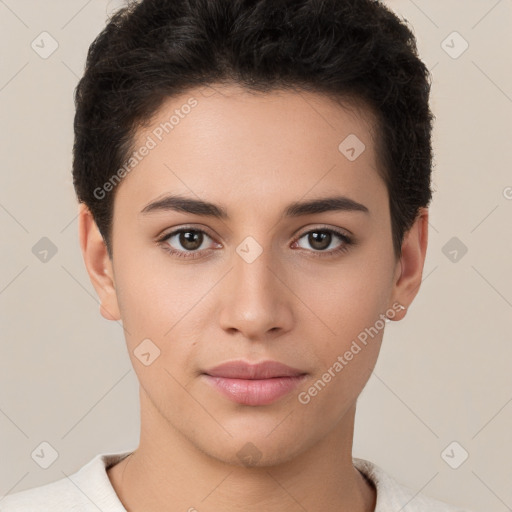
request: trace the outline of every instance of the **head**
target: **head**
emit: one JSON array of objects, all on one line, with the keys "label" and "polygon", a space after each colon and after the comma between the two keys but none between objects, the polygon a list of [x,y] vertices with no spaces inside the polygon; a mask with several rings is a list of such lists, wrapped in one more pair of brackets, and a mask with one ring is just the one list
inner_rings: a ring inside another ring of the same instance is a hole
[{"label": "head", "polygon": [[[99,296],[103,317],[122,321],[131,358],[141,386],[148,422],[170,425],[201,450],[223,460],[236,461],[237,450],[249,440],[263,452],[262,463],[293,457],[331,433],[347,419],[376,362],[384,329],[384,315],[399,321],[418,291],[425,257],[432,157],[429,72],[418,57],[414,37],[407,25],[376,0],[278,2],[215,0],[145,0],[119,10],[90,47],[84,76],[77,85],[73,179],[80,205],[80,238],[87,269]],[[202,375],[216,364],[235,359],[250,361],[276,360],[303,371],[306,377],[299,389],[270,404],[257,407],[232,403],[207,384]],[[291,410],[294,419],[267,436]],[[211,405],[215,419],[198,406],[198,399]],[[140,351],[151,352],[151,364],[143,364]]]}]

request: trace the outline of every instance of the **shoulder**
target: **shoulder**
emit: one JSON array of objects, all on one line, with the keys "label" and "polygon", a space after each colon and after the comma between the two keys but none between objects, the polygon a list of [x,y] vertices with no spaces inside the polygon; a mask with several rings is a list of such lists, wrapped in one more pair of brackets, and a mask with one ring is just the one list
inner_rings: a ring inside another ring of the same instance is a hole
[{"label": "shoulder", "polygon": [[106,469],[119,461],[131,452],[107,453],[97,455],[75,473],[53,482],[37,487],[0,497],[0,512],[98,512],[99,509],[105,512],[126,512],[118,498],[109,480]]},{"label": "shoulder", "polygon": [[33,488],[2,497],[0,500],[0,511],[5,512],[31,512],[36,510],[39,512],[46,512],[52,510],[56,512],[67,510],[74,510],[75,505],[79,507],[82,503],[77,493],[66,479],[62,479],[39,487]]},{"label": "shoulder", "polygon": [[377,495],[375,512],[388,512],[398,510],[405,512],[472,512],[429,497],[397,482],[394,478],[377,465],[367,460],[357,458],[353,458],[353,465],[375,485]]}]

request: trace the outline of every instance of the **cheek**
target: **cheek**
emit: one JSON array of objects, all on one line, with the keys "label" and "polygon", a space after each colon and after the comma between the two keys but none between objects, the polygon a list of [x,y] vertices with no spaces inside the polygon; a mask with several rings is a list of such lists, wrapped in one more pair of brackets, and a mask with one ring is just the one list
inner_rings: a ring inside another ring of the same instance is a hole
[{"label": "cheek", "polygon": [[[202,334],[202,322],[211,313],[204,308],[208,301],[208,292],[214,288],[215,282],[214,276],[205,272],[204,278],[198,279],[198,271],[194,269],[194,265],[173,265],[165,261],[165,255],[154,261],[145,260],[144,264],[134,258],[126,258],[116,271],[116,284],[118,301],[125,330],[126,343],[133,365],[139,376],[140,380],[150,387],[150,381],[169,380],[165,368],[181,382],[186,382],[189,377],[186,373],[194,368],[195,357]],[[138,357],[147,352],[158,354],[151,366],[144,367]]]},{"label": "cheek", "polygon": [[123,320],[128,331],[135,332],[140,336],[164,338],[166,333],[198,303],[207,290],[208,284],[204,279],[198,279],[198,274],[193,265],[183,265],[171,262],[162,248],[149,249],[125,252],[126,256],[118,262],[115,268],[117,296]]},{"label": "cheek", "polygon": [[318,362],[317,371],[302,390],[305,394],[299,402],[309,408],[308,413],[313,417],[317,414],[323,415],[327,423],[336,422],[355,401],[365,386],[377,361],[386,324],[382,317],[386,309],[382,302],[380,290],[373,286],[366,288],[347,279],[344,287],[326,297],[318,297],[316,312],[330,329],[321,326],[320,332],[324,334],[315,336],[311,330],[310,339],[315,340],[314,357]]},{"label": "cheek", "polygon": [[390,290],[389,283],[390,264],[383,259],[374,258],[369,250],[366,254],[360,253],[356,259],[348,260],[328,273],[320,274],[302,281],[298,295],[307,297],[306,302],[314,315],[307,311],[312,323],[307,327],[310,340],[315,340],[314,356],[318,361],[318,374],[315,378],[320,378],[319,386],[326,382],[326,392],[322,391],[323,400],[350,401],[356,397],[364,386],[377,360],[386,323],[382,317],[387,309]]},{"label": "cheek", "polygon": [[389,264],[382,259],[374,261],[369,255],[364,259],[358,255],[357,262],[355,257],[345,261],[340,265],[322,269],[315,272],[302,273],[301,278],[296,280],[294,291],[303,301],[309,310],[307,314],[318,327],[323,338],[331,338],[333,347],[347,342],[365,328],[373,325],[381,313],[385,313],[391,289],[390,284],[391,269]]},{"label": "cheek", "polygon": [[173,304],[177,297],[172,292],[169,284],[155,279],[155,274],[149,269],[139,269],[127,267],[119,274],[117,290],[117,298],[122,318],[128,334],[132,337],[154,337],[159,338],[170,328],[174,309]]}]

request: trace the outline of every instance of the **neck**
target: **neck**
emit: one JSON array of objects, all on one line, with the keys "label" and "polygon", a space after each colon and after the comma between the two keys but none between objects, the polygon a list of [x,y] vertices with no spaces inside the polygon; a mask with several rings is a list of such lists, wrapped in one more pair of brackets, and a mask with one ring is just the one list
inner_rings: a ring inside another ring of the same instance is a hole
[{"label": "neck", "polygon": [[336,428],[319,441],[292,458],[277,457],[274,464],[247,466],[230,464],[210,456],[201,451],[186,437],[167,422],[148,403],[146,408],[141,408],[141,436],[139,446],[133,453],[107,471],[111,482],[124,507],[131,512],[142,512],[148,510],[155,512],[211,512],[221,510],[228,512],[254,512],[263,510],[267,512],[333,510],[340,512],[374,512],[376,497],[374,486],[352,465],[352,446],[355,404],[340,421]]}]

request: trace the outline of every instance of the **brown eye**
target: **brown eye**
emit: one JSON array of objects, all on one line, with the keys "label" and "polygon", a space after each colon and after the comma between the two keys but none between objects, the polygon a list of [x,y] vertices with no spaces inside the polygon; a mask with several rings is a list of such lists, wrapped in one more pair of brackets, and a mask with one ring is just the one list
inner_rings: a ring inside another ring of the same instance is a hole
[{"label": "brown eye", "polygon": [[314,249],[319,250],[324,250],[328,248],[331,242],[332,238],[332,234],[326,231],[313,231],[308,234],[308,241]]},{"label": "brown eye", "polygon": [[174,255],[186,258],[189,257],[198,257],[203,250],[207,250],[209,248],[202,248],[205,239],[212,239],[209,235],[202,230],[189,228],[182,228],[165,235],[159,242],[167,251]]},{"label": "brown eye", "polygon": [[[319,252],[332,253],[339,248],[343,248],[351,243],[351,239],[346,235],[332,229],[317,229],[311,230],[305,233],[298,239],[297,244],[302,248],[309,249],[299,243],[300,240],[305,239],[313,252]],[[337,238],[340,242],[337,246],[331,247],[331,250],[327,250]]]},{"label": "brown eye", "polygon": [[203,233],[198,231],[187,230],[189,231],[182,231],[179,233],[178,240],[182,247],[190,251],[197,250],[201,246],[203,239]]}]

